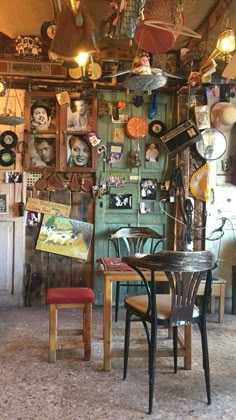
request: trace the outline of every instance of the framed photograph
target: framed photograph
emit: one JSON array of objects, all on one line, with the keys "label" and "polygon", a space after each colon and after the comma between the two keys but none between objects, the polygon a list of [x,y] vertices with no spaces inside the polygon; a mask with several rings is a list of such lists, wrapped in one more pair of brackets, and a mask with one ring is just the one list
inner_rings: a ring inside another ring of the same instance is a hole
[{"label": "framed photograph", "polygon": [[30,134],[29,139],[29,146],[28,150],[29,158],[29,169],[33,170],[37,170],[44,169],[49,167],[56,168],[57,164],[58,147],[57,146],[59,142],[55,133],[47,134],[40,134],[39,132],[36,134]]},{"label": "framed photograph", "polygon": [[110,194],[110,197],[109,208],[114,209],[132,209],[132,194]]},{"label": "framed photograph", "polygon": [[65,139],[63,143],[61,149],[61,162],[60,167],[64,170],[70,172],[94,172],[95,162],[96,147],[93,147],[90,142],[87,135],[76,132],[67,133],[65,135]]},{"label": "framed photograph", "polygon": [[141,202],[140,205],[140,213],[142,214],[153,213],[154,211],[154,202],[150,202],[146,203],[147,202]]},{"label": "framed photograph", "polygon": [[26,112],[25,112],[28,128],[30,132],[38,133],[43,132],[56,132],[59,126],[59,106],[57,101],[55,92],[39,92],[37,93],[27,92],[26,97]]},{"label": "framed photograph", "polygon": [[42,221],[36,246],[37,250],[53,253],[61,255],[80,259],[86,261],[88,257],[91,242],[93,234],[93,224],[73,219],[65,218],[59,216],[49,215],[45,214]]},{"label": "framed photograph", "polygon": [[153,142],[145,145],[145,161],[148,162],[156,162],[158,161],[159,153],[158,145]]},{"label": "framed photograph", "polygon": [[142,199],[149,200],[156,200],[157,184],[155,179],[142,179],[140,185],[140,194]]},{"label": "framed photograph", "polygon": [[75,98],[71,98],[70,102],[66,106],[66,131],[70,131],[89,132],[93,130],[92,107],[92,101],[87,98],[82,96]]},{"label": "framed photograph", "polygon": [[0,193],[0,214],[7,214],[8,212],[8,195],[5,193]]},{"label": "framed photograph", "polygon": [[27,141],[27,145],[24,149],[25,167],[25,171],[42,171],[48,167],[58,169],[59,159],[59,137],[60,129],[59,125],[60,119],[59,105],[57,101],[55,92],[36,92],[38,93],[27,92],[26,95],[25,102],[26,132],[25,137]]}]

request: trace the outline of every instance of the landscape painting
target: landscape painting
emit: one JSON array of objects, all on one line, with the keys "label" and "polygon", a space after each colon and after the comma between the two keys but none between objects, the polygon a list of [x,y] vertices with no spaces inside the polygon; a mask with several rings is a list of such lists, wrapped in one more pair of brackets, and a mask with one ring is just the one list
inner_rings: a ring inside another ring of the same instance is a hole
[{"label": "landscape painting", "polygon": [[86,261],[87,260],[93,233],[93,226],[92,224],[72,219],[45,214],[43,218],[38,237],[36,247],[37,250],[53,253]]}]

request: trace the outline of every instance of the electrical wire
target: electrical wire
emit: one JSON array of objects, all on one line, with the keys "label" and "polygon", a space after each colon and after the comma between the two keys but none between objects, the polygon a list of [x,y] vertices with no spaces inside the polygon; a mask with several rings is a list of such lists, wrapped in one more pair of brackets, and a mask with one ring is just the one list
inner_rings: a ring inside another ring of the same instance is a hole
[{"label": "electrical wire", "polygon": [[167,212],[162,205],[162,203],[167,201],[166,199],[162,199],[161,201],[160,199],[159,206],[160,208],[163,213],[167,215],[167,216],[171,218],[177,222],[185,226],[186,228],[186,224],[180,220],[179,220]]}]

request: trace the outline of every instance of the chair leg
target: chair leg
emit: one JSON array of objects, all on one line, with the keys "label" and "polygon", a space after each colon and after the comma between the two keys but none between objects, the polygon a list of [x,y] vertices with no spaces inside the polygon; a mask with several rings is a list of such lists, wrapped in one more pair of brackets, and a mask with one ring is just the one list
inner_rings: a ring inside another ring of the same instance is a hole
[{"label": "chair leg", "polygon": [[152,414],[153,402],[154,393],[155,381],[156,359],[156,347],[157,331],[157,327],[156,322],[152,322],[151,325],[151,333],[150,338],[151,336],[149,351],[149,407],[148,414]]},{"label": "chair leg", "polygon": [[173,326],[173,346],[174,362],[174,373],[177,373],[177,368],[178,352],[178,328],[177,326]]},{"label": "chair leg", "polygon": [[118,320],[119,303],[120,295],[120,282],[116,282],[116,287],[115,304],[115,322],[119,321]]},{"label": "chair leg", "polygon": [[131,323],[129,314],[127,309],[126,314],[125,332],[124,347],[124,359],[123,376],[123,380],[125,380],[127,375],[128,360],[129,354],[130,333],[130,323]]},{"label": "chair leg", "polygon": [[202,347],[203,363],[203,367],[205,376],[205,380],[208,404],[211,404],[211,398],[210,379],[210,375],[209,360],[208,347],[207,332],[206,325],[205,321],[203,321],[198,323],[201,335]]},{"label": "chair leg", "polygon": [[56,357],[57,337],[57,308],[56,304],[50,304],[49,307],[49,363],[55,363],[56,361]]},{"label": "chair leg", "polygon": [[84,349],[84,359],[85,361],[89,361],[91,356],[91,332],[92,312],[92,304],[90,303],[86,303],[83,312],[83,329]]}]

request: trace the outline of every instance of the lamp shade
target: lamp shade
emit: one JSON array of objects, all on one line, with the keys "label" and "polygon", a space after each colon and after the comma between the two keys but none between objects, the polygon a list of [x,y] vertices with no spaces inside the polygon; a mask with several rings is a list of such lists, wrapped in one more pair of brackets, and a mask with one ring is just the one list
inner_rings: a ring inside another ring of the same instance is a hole
[{"label": "lamp shade", "polygon": [[[64,3],[57,23],[57,27],[51,46],[49,53],[50,60],[71,61],[78,56],[80,52],[86,52],[90,53],[96,49],[93,37],[93,26],[92,21],[84,4],[85,3],[81,1],[79,10],[76,17],[71,7],[65,1]],[[81,15],[82,20],[79,26],[76,19]]]}]

